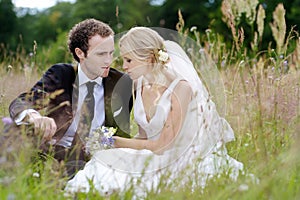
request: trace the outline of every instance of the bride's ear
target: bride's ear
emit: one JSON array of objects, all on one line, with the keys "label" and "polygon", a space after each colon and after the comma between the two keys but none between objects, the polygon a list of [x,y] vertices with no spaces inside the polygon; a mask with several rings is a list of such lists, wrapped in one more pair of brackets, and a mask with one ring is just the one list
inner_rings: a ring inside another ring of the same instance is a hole
[{"label": "bride's ear", "polygon": [[156,60],[154,55],[152,55],[145,61],[148,63],[152,64],[156,62],[155,60]]}]

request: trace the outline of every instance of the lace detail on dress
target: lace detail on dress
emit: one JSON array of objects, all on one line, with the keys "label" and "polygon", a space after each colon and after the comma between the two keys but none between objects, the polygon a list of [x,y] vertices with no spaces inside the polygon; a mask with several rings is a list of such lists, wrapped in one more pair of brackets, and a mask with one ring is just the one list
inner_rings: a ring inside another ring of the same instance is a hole
[{"label": "lace detail on dress", "polygon": [[157,139],[160,135],[160,133],[167,119],[171,106],[171,100],[170,98],[173,91],[176,86],[181,79],[179,78],[174,80],[164,92],[161,96],[156,107],[154,116],[148,121],[146,115],[142,99],[142,85],[143,77],[139,77],[137,85],[136,100],[134,106],[134,112],[135,120],[145,131],[147,135],[148,139],[153,140]]}]

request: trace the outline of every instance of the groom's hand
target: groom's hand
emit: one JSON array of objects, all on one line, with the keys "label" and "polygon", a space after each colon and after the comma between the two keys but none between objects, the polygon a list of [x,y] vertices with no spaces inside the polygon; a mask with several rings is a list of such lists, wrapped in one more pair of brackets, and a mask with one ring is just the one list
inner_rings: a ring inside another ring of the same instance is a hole
[{"label": "groom's hand", "polygon": [[28,121],[33,124],[34,124],[35,132],[37,132],[41,131],[43,134],[43,139],[47,141],[51,140],[57,129],[57,127],[55,121],[51,118],[43,116],[42,116],[38,113],[30,113],[29,115],[29,119]]}]

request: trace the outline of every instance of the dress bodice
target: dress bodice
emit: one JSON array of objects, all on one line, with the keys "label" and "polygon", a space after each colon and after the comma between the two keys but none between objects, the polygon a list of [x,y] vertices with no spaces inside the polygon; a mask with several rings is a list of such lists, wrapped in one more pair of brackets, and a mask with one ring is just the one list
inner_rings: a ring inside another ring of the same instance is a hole
[{"label": "dress bodice", "polygon": [[142,98],[142,86],[143,76],[138,79],[137,85],[136,100],[134,104],[134,116],[135,120],[143,129],[146,133],[149,140],[153,140],[158,139],[166,121],[171,107],[171,95],[174,89],[180,80],[179,78],[172,81],[172,82],[169,86],[164,92],[161,96],[157,103],[154,116],[150,119],[148,121],[145,111]]}]

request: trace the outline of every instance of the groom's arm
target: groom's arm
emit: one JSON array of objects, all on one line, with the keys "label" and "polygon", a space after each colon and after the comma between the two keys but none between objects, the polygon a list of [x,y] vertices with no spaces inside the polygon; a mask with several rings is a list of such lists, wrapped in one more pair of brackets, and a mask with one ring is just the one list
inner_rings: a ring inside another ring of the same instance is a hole
[{"label": "groom's arm", "polygon": [[55,94],[59,92],[62,84],[62,78],[65,74],[66,68],[71,69],[72,66],[67,66],[60,64],[56,64],[58,65],[53,65],[31,89],[30,91],[21,94],[15,99],[11,103],[9,107],[10,116],[14,120],[17,125],[24,124],[33,124],[36,131],[40,130],[44,133],[43,138],[47,139],[51,138],[55,133],[57,128],[54,119],[48,117],[46,112],[48,108],[51,98],[55,98]]}]

